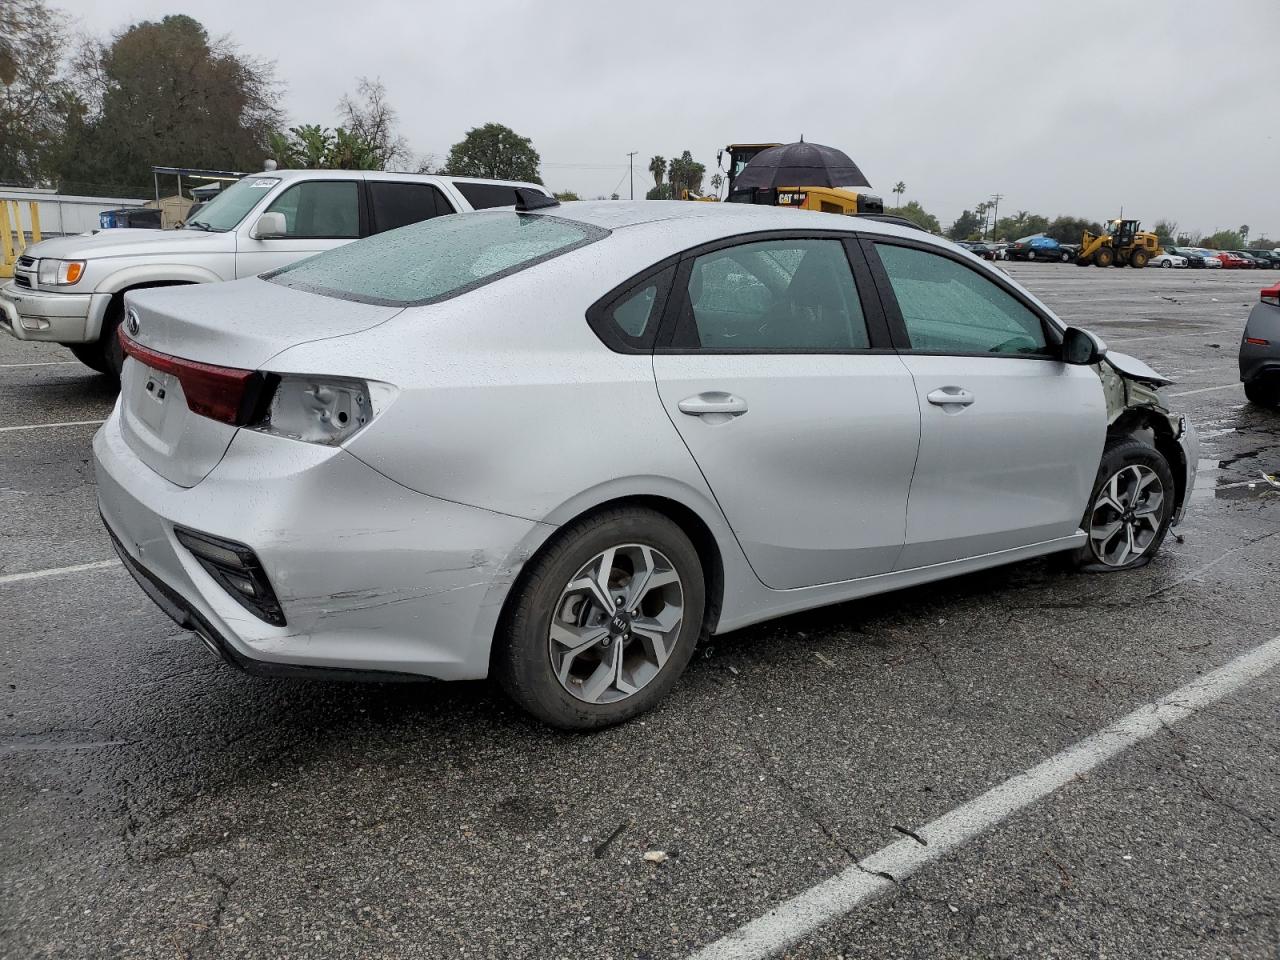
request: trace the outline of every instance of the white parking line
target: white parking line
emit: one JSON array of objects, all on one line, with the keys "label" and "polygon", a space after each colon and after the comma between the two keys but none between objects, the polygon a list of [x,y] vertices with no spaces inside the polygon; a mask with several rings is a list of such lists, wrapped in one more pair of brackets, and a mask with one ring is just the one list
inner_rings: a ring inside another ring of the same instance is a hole
[{"label": "white parking line", "polygon": [[34,362],[10,363],[0,364],[0,369],[32,367],[59,365],[80,365],[80,361],[48,361],[46,362]]},{"label": "white parking line", "polygon": [[0,575],[0,585],[91,570],[102,569],[119,565],[120,561],[116,559],[105,560],[54,568],[18,573],[14,574]]},{"label": "white parking line", "polygon": [[104,419],[94,420],[74,421],[50,423],[9,426],[0,427],[0,432],[19,431],[72,426],[93,425],[100,425],[106,422]]},{"label": "white parking line", "polygon": [[1101,731],[914,831],[921,842],[909,837],[890,844],[837,875],[800,894],[696,953],[691,960],[757,960],[776,954],[827,923],[893,891],[898,882],[945,855],[1132,746],[1157,734],[1167,725],[1184,720],[1280,665],[1280,639],[1279,635],[1217,669],[1194,680],[1157,701],[1145,705]]},{"label": "white parking line", "polygon": [[1225,385],[1198,389],[1167,394],[1170,398],[1187,396],[1236,388],[1240,387],[1240,383],[1234,383]]}]

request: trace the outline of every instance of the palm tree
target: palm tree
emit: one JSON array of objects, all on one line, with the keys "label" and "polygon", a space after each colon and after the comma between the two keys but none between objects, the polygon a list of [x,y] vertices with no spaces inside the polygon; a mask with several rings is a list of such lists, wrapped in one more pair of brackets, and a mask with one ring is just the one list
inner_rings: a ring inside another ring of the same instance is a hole
[{"label": "palm tree", "polygon": [[1249,225],[1241,225],[1239,229],[1239,233],[1240,233],[1243,241],[1247,244],[1250,229]]},{"label": "palm tree", "polygon": [[900,180],[895,185],[891,191],[898,195],[898,206],[900,207],[902,203],[902,196],[905,192],[906,186],[904,182]]},{"label": "palm tree", "polygon": [[667,168],[667,161],[661,156],[653,156],[650,161],[648,168],[655,180],[655,187],[662,185]]},{"label": "palm tree", "polygon": [[718,198],[724,182],[724,176],[718,172],[710,177],[710,185]]}]

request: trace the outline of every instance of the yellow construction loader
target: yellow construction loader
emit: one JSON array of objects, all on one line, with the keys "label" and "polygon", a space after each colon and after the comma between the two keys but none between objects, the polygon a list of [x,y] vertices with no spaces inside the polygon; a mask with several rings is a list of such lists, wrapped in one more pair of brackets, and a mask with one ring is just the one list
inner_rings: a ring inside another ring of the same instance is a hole
[{"label": "yellow construction loader", "polygon": [[[718,153],[717,159],[722,168],[725,154],[730,158],[727,170],[727,198],[728,202],[753,203],[850,215],[883,213],[884,207],[880,197],[864,192],[858,188],[869,185],[854,163],[843,152],[817,144],[807,144],[803,140],[795,144],[730,144]],[[752,162],[765,151],[781,150],[761,158],[758,171],[751,167]],[[739,178],[749,169],[758,176],[747,175],[748,186],[739,185]]]},{"label": "yellow construction loader", "polygon": [[1107,224],[1102,233],[1095,235],[1089,230],[1084,231],[1076,262],[1081,266],[1092,264],[1101,267],[1130,265],[1136,268],[1144,268],[1151,258],[1160,254],[1161,250],[1158,238],[1154,233],[1140,231],[1140,220],[1113,219]]}]

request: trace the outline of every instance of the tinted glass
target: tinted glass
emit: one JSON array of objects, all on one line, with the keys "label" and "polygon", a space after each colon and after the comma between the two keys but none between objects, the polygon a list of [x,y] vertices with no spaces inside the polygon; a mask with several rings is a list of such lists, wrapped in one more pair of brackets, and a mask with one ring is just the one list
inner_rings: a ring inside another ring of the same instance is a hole
[{"label": "tinted glass", "polygon": [[278,212],[284,214],[286,222],[285,236],[289,238],[354,238],[359,236],[359,215],[358,184],[354,181],[317,181],[302,182],[286,190],[267,208],[267,212]]},{"label": "tinted glass", "polygon": [[518,199],[513,186],[505,185],[454,181],[454,185],[468,202],[477,210],[495,207],[514,205]]},{"label": "tinted glass", "polygon": [[381,232],[429,219],[436,216],[454,212],[448,202],[436,187],[430,184],[401,182],[372,181],[368,183],[374,232]]},{"label": "tinted glass", "polygon": [[216,232],[223,232],[235,228],[250,210],[274,187],[281,181],[277,177],[247,177],[218,192],[216,196],[203,204],[198,211],[188,219],[188,227],[194,229],[207,229]]},{"label": "tinted glass", "polygon": [[688,300],[698,344],[705,350],[833,350],[866,349],[869,345],[866,326],[845,252],[839,240],[779,240],[739,245],[700,256],[692,264],[688,285]]},{"label": "tinted glass", "polygon": [[454,295],[608,235],[604,230],[548,216],[495,212],[430,219],[310,257],[266,276],[273,282],[318,293],[391,305],[419,303]]},{"label": "tinted glass", "polygon": [[939,255],[907,247],[875,244],[893,288],[913,349],[928,352],[970,354],[988,353],[1042,355],[1049,353],[1041,320],[1014,297],[972,269]]}]

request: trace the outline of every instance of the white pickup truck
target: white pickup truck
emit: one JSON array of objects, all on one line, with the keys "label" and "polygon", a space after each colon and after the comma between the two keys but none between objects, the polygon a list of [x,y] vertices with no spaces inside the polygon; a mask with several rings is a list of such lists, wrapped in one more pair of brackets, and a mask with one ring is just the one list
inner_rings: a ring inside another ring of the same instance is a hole
[{"label": "white pickup truck", "polygon": [[438,176],[338,170],[274,170],[244,177],[202,206],[180,230],[113,229],[43,241],[28,248],[16,263],[13,279],[0,288],[0,328],[21,340],[65,343],[79,360],[94,369],[117,377],[123,361],[115,331],[122,318],[124,293],[140,288],[222,281],[259,274],[353,240],[440,215],[517,203],[517,187],[547,193],[544,187],[530,183]]}]

